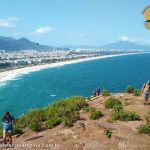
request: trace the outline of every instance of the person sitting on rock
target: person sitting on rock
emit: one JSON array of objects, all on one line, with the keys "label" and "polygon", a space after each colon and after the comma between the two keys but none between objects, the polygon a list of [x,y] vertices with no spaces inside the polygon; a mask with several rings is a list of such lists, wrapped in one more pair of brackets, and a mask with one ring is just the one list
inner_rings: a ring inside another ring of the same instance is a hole
[{"label": "person sitting on rock", "polygon": [[100,89],[99,86],[96,90],[96,95],[100,95]]},{"label": "person sitting on rock", "polygon": [[92,93],[92,96],[95,97],[97,93],[97,91],[95,89]]}]

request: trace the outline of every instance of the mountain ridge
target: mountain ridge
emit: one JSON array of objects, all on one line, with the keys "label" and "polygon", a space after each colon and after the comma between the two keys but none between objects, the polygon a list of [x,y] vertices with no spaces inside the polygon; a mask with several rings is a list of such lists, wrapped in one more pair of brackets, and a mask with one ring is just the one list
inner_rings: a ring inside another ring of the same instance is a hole
[{"label": "mountain ridge", "polygon": [[127,41],[120,41],[104,45],[99,46],[85,45],[75,46],[71,45],[65,46],[60,46],[56,47],[47,45],[41,45],[37,42],[33,42],[26,38],[15,39],[11,37],[8,37],[0,36],[0,50],[12,51],[13,50],[19,51],[20,50],[57,50],[55,49],[62,50],[68,50],[77,48],[90,49],[94,49],[92,48],[99,49],[105,49],[109,50],[114,49],[134,50],[143,50],[147,51],[150,50],[150,45],[142,45],[135,43]]}]

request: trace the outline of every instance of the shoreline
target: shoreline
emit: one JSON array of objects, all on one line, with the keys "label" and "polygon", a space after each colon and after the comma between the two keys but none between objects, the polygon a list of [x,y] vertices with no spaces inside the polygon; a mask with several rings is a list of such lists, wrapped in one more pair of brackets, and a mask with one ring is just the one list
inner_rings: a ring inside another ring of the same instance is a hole
[{"label": "shoreline", "polygon": [[56,67],[62,66],[64,65],[77,63],[82,62],[94,60],[107,58],[112,57],[123,56],[128,55],[141,54],[146,53],[150,53],[148,52],[138,52],[136,53],[126,53],[122,54],[108,55],[93,57],[86,58],[82,58],[71,60],[70,60],[59,62],[47,64],[45,64],[34,66],[27,67],[9,70],[8,71],[0,72],[0,84],[1,84],[6,81],[11,80],[15,78],[19,75],[27,74],[32,72],[39,71],[45,69]]}]

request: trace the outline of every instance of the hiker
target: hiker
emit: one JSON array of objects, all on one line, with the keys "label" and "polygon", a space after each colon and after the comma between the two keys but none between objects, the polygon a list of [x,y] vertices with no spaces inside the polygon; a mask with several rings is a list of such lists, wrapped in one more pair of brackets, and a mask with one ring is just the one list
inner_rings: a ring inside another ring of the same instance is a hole
[{"label": "hiker", "polygon": [[97,93],[97,91],[95,89],[92,93],[92,96],[95,97]]},{"label": "hiker", "polygon": [[13,128],[12,125],[15,121],[14,117],[10,115],[10,113],[9,112],[5,112],[2,119],[3,129],[3,134],[4,144],[7,144],[7,138],[8,138],[11,145],[12,145],[12,132]]},{"label": "hiker", "polygon": [[141,92],[143,93],[144,99],[144,104],[148,104],[148,100],[150,95],[150,81],[148,81],[145,83],[144,84],[142,87]]},{"label": "hiker", "polygon": [[96,90],[96,95],[100,95],[100,89],[99,86]]}]

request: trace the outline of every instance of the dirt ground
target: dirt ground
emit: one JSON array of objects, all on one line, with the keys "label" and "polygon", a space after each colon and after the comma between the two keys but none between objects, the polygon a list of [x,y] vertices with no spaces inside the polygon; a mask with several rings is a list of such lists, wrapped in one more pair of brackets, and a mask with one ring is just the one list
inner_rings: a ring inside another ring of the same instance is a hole
[{"label": "dirt ground", "polygon": [[[13,136],[13,143],[17,145],[11,148],[6,148],[14,150],[21,149],[25,149],[36,150],[40,149],[47,150],[45,149],[64,150],[150,150],[150,136],[144,135],[139,134],[136,128],[144,121],[144,115],[147,110],[150,110],[150,105],[144,105],[142,96],[135,97],[130,94],[123,93],[111,94],[122,101],[125,110],[134,111],[138,113],[141,117],[141,121],[130,121],[126,122],[122,121],[117,121],[113,123],[109,123],[107,120],[112,110],[106,110],[103,105],[104,101],[107,97],[99,96],[88,101],[89,105],[94,107],[101,111],[104,115],[103,117],[97,120],[93,120],[89,119],[89,113],[85,111],[81,110],[80,113],[80,119],[75,123],[73,127],[69,128],[62,125],[60,125],[52,129],[43,130],[43,131],[36,133],[28,129],[24,129],[24,134],[20,135],[19,137]],[[104,128],[112,130],[112,138],[107,138],[104,133]],[[80,127],[81,122],[85,123],[85,128]],[[0,148],[3,149],[5,148]]]}]

